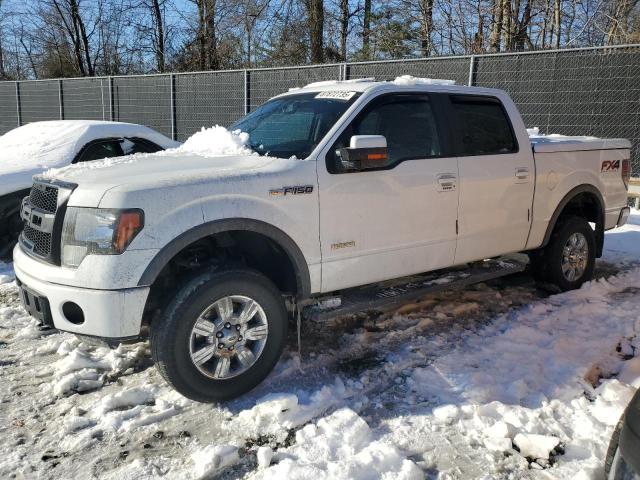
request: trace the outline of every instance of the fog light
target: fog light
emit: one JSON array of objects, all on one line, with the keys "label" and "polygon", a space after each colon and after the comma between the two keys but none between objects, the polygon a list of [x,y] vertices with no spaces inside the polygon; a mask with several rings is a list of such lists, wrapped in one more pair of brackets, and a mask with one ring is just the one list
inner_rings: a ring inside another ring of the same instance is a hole
[{"label": "fog light", "polygon": [[62,312],[66,319],[73,324],[80,325],[84,323],[84,313],[80,306],[73,302],[65,302],[62,307]]}]

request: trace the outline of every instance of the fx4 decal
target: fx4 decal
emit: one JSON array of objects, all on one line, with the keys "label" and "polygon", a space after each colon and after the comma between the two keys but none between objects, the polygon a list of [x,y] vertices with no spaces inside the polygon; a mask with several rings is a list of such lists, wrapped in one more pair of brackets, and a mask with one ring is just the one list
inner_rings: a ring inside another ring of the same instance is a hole
[{"label": "fx4 decal", "polygon": [[606,160],[608,161],[603,161],[601,167],[601,172],[611,172],[618,171],[620,168],[620,160]]},{"label": "fx4 decal", "polygon": [[314,187],[311,185],[307,185],[305,186],[287,186],[276,189],[271,189],[268,193],[272,196],[285,196],[289,195],[312,194]]}]

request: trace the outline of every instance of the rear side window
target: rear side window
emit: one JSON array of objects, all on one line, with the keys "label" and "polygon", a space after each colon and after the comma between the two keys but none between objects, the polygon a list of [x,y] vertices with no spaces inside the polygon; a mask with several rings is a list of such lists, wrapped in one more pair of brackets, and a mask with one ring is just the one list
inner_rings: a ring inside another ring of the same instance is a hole
[{"label": "rear side window", "polygon": [[460,96],[451,96],[451,101],[455,116],[454,120],[458,127],[459,135],[462,145],[458,147],[459,154],[467,156],[513,153],[518,151],[518,146],[507,114],[499,100],[488,97]]},{"label": "rear side window", "polygon": [[81,153],[76,162],[84,162],[107,158],[122,156],[123,153],[120,144],[119,140],[107,140],[103,141],[97,141],[88,145]]},{"label": "rear side window", "polygon": [[124,155],[127,155],[139,153],[154,153],[163,150],[161,147],[152,142],[145,139],[139,138],[126,138],[120,140],[120,144]]}]

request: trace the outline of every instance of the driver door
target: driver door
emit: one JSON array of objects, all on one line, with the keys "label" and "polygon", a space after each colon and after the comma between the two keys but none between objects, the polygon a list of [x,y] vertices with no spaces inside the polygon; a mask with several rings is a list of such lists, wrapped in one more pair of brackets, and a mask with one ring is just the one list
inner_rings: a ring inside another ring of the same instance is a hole
[{"label": "driver door", "polygon": [[[323,159],[318,160],[318,171],[320,206],[320,235],[322,259],[322,291],[327,292],[428,271],[454,264],[458,199],[457,177],[458,171],[457,159],[450,155],[446,131],[434,105],[434,95],[411,93],[382,95],[371,101],[342,133]],[[348,146],[352,135],[382,135],[387,139],[389,161],[384,167],[363,171],[344,170],[335,150]]]}]

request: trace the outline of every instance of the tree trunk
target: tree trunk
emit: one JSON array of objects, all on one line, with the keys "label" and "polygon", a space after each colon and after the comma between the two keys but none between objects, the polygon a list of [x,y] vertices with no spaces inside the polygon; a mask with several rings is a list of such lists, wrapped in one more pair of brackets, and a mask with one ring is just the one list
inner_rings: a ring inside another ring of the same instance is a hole
[{"label": "tree trunk", "polygon": [[91,59],[90,48],[85,26],[79,11],[79,5],[77,0],[69,0],[69,4],[73,23],[74,23],[76,32],[77,32],[78,42],[81,46],[82,51],[86,64],[88,76],[95,76],[95,70]]},{"label": "tree trunk", "polygon": [[165,70],[165,53],[164,24],[160,6],[159,0],[152,0],[152,12],[156,31],[155,52],[157,68],[158,72],[163,73]]},{"label": "tree trunk", "polygon": [[481,2],[478,0],[477,7],[477,32],[474,38],[473,53],[482,53],[484,48],[484,18],[482,14]]},{"label": "tree trunk", "polygon": [[421,42],[421,53],[423,57],[428,57],[431,52],[431,36],[433,28],[433,0],[420,0],[421,20],[420,30]]},{"label": "tree trunk", "polygon": [[493,13],[494,21],[493,19],[492,31],[490,39],[490,52],[496,53],[500,51],[502,32],[503,27],[504,5],[503,5],[505,0],[494,0]]},{"label": "tree trunk", "polygon": [[511,0],[505,0],[503,3],[504,10],[503,17],[503,24],[504,40],[505,50],[509,52],[512,48],[512,21]]},{"label": "tree trunk", "polygon": [[203,71],[206,70],[207,50],[206,23],[206,5],[205,0],[197,0],[198,14],[198,29],[197,33],[198,55],[198,64],[199,70]]},{"label": "tree trunk", "polygon": [[[3,33],[1,29],[0,30],[0,79],[5,79],[6,77],[6,71],[4,65],[4,60],[3,43],[2,43],[4,36],[3,38]],[[2,9],[2,0],[0,0],[0,15],[2,15],[1,11]]]},{"label": "tree trunk", "polygon": [[324,59],[323,32],[324,34],[324,9],[323,0],[306,0],[306,2],[308,13],[308,20],[310,36],[311,63],[322,63]]},{"label": "tree trunk", "polygon": [[638,0],[617,0],[611,16],[612,18],[610,26],[607,32],[607,44],[612,45],[618,43],[623,43],[628,32],[628,21],[632,11],[638,3]]},{"label": "tree trunk", "polygon": [[547,45],[547,38],[549,38],[549,45],[551,42],[551,36],[547,37],[549,26],[549,18],[551,6],[551,0],[547,0],[546,5],[543,22],[542,37],[541,41],[542,45],[542,49],[546,49]]},{"label": "tree trunk", "polygon": [[365,58],[370,59],[370,28],[371,24],[372,4],[372,0],[365,0],[364,4],[363,27],[363,48],[362,48]]},{"label": "tree trunk", "polygon": [[554,19],[555,41],[554,46],[557,50],[560,48],[561,32],[561,0],[555,0],[554,9]]},{"label": "tree trunk", "polygon": [[205,18],[206,24],[207,63],[209,69],[215,70],[219,69],[219,61],[217,48],[216,25],[216,20],[215,16],[216,12],[216,0],[205,0],[206,4],[206,14]]},{"label": "tree trunk", "polygon": [[53,0],[53,4],[64,27],[71,40],[75,59],[80,75],[83,76],[87,75],[82,54],[79,36],[79,32],[77,24],[73,18],[71,19],[72,23],[68,24],[67,18],[64,14],[58,0]]},{"label": "tree trunk", "polygon": [[341,11],[340,20],[340,53],[342,61],[347,61],[347,41],[349,25],[349,18],[350,14],[349,7],[349,0],[340,0],[340,13]]},{"label": "tree trunk", "polygon": [[523,14],[523,18],[517,22],[517,27],[516,34],[514,40],[514,48],[519,51],[524,50],[525,44],[528,37],[528,33],[527,33],[531,23],[531,18],[532,0],[527,0]]}]

